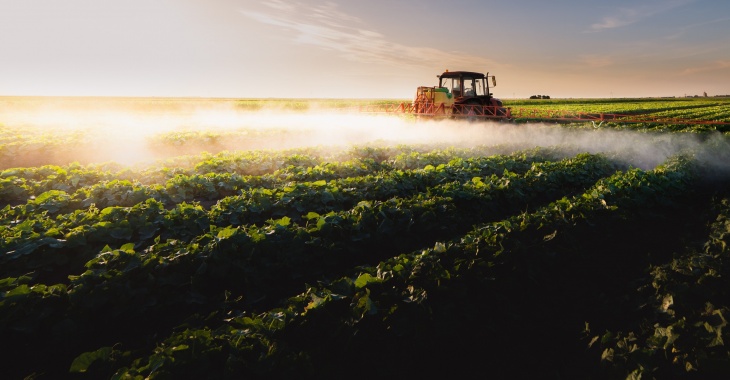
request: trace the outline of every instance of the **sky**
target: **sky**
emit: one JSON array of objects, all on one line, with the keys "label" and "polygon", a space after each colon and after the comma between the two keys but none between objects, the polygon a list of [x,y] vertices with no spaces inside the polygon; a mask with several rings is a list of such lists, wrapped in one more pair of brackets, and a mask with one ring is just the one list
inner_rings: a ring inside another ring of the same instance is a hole
[{"label": "sky", "polygon": [[496,76],[495,97],[506,99],[545,95],[555,98],[607,98],[730,94],[730,1],[706,0],[523,0],[501,1],[477,0],[293,0],[0,0],[0,96],[121,96],[251,98],[361,98],[410,99],[418,86],[436,86],[440,72],[461,70],[481,72]]}]

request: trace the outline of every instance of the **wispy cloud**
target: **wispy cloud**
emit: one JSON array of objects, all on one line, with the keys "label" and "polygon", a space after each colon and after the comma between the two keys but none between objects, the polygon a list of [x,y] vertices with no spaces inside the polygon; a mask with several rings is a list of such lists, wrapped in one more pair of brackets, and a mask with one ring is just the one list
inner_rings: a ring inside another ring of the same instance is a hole
[{"label": "wispy cloud", "polygon": [[711,62],[706,65],[688,68],[682,71],[682,75],[689,75],[703,72],[718,71],[724,71],[730,69],[730,60],[716,60],[718,61]]},{"label": "wispy cloud", "polygon": [[291,33],[291,40],[297,43],[314,46],[337,53],[342,57],[352,61],[399,66],[422,67],[456,67],[483,67],[489,65],[493,62],[483,57],[457,52],[452,52],[425,46],[410,46],[390,41],[388,37],[368,27],[366,23],[356,17],[341,11],[337,4],[330,2],[321,5],[311,6],[296,2],[285,2],[278,0],[267,0],[261,2],[268,10],[257,12],[244,9],[240,10],[243,15],[261,23],[280,27]]},{"label": "wispy cloud", "polygon": [[682,0],[660,1],[654,1],[643,4],[639,4],[630,8],[620,8],[613,14],[606,16],[600,21],[591,25],[589,31],[596,32],[612,29],[619,28],[636,23],[664,12],[695,2],[696,0]]},{"label": "wispy cloud", "polygon": [[690,31],[690,30],[713,24],[719,23],[726,22],[730,21],[730,16],[722,18],[711,20],[704,22],[687,25],[680,27],[677,33],[667,36],[666,39],[671,40],[677,39],[681,37]]}]

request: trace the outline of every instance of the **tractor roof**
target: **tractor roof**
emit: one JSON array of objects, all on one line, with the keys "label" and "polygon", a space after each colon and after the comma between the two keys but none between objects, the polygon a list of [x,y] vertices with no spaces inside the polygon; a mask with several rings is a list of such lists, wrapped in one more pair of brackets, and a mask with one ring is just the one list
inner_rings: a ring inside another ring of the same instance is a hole
[{"label": "tractor roof", "polygon": [[463,71],[447,71],[440,75],[441,78],[458,78],[463,76],[468,77],[470,77],[478,79],[484,78],[484,74],[482,73]]}]

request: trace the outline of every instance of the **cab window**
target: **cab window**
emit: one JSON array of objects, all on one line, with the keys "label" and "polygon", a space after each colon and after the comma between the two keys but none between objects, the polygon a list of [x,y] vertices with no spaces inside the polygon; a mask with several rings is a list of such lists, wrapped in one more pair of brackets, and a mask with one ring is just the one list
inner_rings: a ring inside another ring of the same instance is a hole
[{"label": "cab window", "polygon": [[456,97],[462,96],[461,94],[461,90],[458,78],[442,78],[441,81],[441,87],[445,87],[446,88]]},{"label": "cab window", "polygon": [[486,90],[484,84],[484,80],[476,80],[475,83],[476,95],[479,96],[483,96],[487,95]]},{"label": "cab window", "polygon": [[466,96],[471,97],[476,96],[476,94],[475,79],[473,78],[465,77],[464,79],[463,77],[464,88],[464,92],[463,96]]}]

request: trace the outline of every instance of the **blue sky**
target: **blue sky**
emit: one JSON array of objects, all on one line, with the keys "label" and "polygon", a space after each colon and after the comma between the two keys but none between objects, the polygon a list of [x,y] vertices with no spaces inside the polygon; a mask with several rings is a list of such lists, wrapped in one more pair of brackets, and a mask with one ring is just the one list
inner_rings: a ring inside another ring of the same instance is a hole
[{"label": "blue sky", "polygon": [[126,0],[0,0],[0,95],[70,95],[268,98],[412,98],[417,86],[436,84],[436,75],[447,69],[488,72],[497,76],[495,96],[507,99],[546,93],[554,97],[626,97],[730,94],[730,2],[713,0],[594,0],[549,2],[533,0],[493,1],[375,0],[291,1],[269,0]]}]

